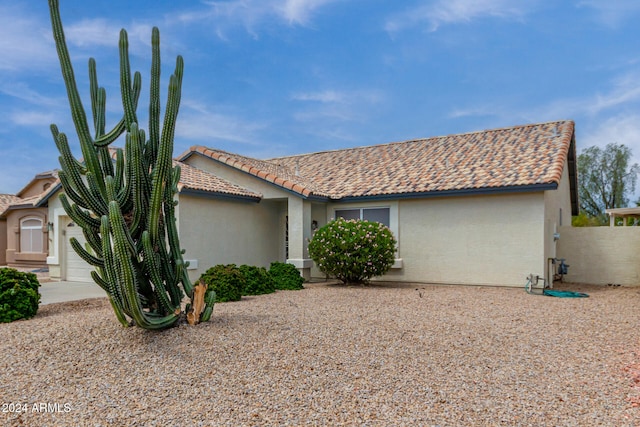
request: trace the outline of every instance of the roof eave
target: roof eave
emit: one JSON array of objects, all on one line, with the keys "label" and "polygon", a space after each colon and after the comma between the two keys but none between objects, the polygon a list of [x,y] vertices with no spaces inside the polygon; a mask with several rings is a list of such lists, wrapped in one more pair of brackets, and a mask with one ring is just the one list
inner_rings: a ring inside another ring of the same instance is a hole
[{"label": "roof eave", "polygon": [[252,202],[259,203],[263,198],[259,196],[243,195],[227,193],[219,192],[215,192],[203,190],[187,188],[183,188],[179,193],[180,195],[184,195],[204,198],[215,199],[220,199]]},{"label": "roof eave", "polygon": [[550,190],[556,190],[559,185],[555,182],[537,184],[496,187],[446,190],[421,192],[395,193],[374,195],[348,196],[333,200],[338,203],[360,201],[375,201],[382,200],[405,199],[431,198],[442,197],[456,197],[476,195],[508,194],[517,193],[525,193],[538,192]]}]

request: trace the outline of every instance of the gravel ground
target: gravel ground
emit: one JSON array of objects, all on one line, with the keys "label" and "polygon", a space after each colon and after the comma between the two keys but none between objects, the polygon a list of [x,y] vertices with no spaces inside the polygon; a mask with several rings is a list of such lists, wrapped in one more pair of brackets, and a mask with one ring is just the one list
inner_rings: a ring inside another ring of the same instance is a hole
[{"label": "gravel ground", "polygon": [[1,425],[22,426],[458,426],[640,426],[640,388],[635,375],[640,357],[640,331],[637,324],[640,288],[574,286],[570,289],[590,293],[590,298],[566,299],[529,295],[521,289],[479,287],[378,284],[360,288],[312,283],[303,291],[284,291],[216,305],[212,321],[195,327],[184,325],[160,333],[119,326],[105,298],[42,306],[34,319],[0,325]]}]

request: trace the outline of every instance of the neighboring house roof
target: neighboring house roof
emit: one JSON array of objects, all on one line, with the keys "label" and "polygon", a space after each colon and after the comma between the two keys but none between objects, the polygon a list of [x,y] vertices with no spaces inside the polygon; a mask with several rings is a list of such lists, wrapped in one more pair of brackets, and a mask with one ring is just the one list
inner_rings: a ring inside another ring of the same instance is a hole
[{"label": "neighboring house roof", "polygon": [[[9,210],[25,209],[44,206],[49,197],[57,191],[61,187],[56,170],[38,173],[16,196],[7,195],[0,195],[0,217],[5,217]],[[38,194],[28,197],[20,197],[33,183],[46,178],[55,178],[45,190]],[[5,196],[6,204],[3,205],[2,197]]]},{"label": "neighboring house roof", "polygon": [[193,147],[178,159],[183,160],[196,153],[226,164],[306,197],[318,196],[338,200],[357,198],[374,198],[443,195],[451,193],[540,190],[556,188],[560,181],[565,162],[569,160],[572,193],[575,193],[575,150],[573,121],[557,121],[535,124],[370,146],[259,160],[205,147]]},{"label": "neighboring house roof", "polygon": [[[53,178],[58,179],[58,170],[50,170],[52,171],[47,171],[39,173],[26,185],[17,193],[17,196],[22,198],[24,193],[37,181],[49,178]],[[48,189],[44,191],[45,193]]]},{"label": "neighboring house roof", "polygon": [[0,194],[0,218],[4,213],[11,205],[20,201],[20,199],[18,196],[9,194]]}]

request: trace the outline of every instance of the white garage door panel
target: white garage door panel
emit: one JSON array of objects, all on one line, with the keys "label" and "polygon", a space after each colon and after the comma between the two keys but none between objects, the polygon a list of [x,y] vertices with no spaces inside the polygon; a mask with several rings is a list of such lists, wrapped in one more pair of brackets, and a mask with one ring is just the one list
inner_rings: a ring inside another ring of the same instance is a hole
[{"label": "white garage door panel", "polygon": [[69,221],[67,222],[65,243],[66,249],[66,281],[84,281],[93,282],[90,273],[93,269],[93,267],[83,260],[74,250],[70,243],[70,238],[75,237],[84,247],[85,239],[81,227]]}]

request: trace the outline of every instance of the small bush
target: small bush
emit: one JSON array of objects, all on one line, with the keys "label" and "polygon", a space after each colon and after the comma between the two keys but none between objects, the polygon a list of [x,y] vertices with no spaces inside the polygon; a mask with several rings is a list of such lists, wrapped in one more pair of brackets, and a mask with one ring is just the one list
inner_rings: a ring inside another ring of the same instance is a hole
[{"label": "small bush", "polygon": [[274,281],[265,268],[246,265],[241,265],[239,268],[244,278],[245,283],[242,295],[256,295],[272,293],[276,291]]},{"label": "small bush", "polygon": [[5,323],[20,319],[27,319],[36,315],[38,308],[41,296],[38,290],[40,285],[35,274],[31,273],[23,273],[11,268],[0,268],[0,321]]},{"label": "small bush", "polygon": [[396,241],[389,228],[380,223],[360,220],[347,220],[339,218],[330,222],[316,231],[309,244],[308,250],[311,257],[322,272],[335,277],[346,283],[359,283],[366,282],[369,278],[382,275],[388,271],[394,262],[396,246]]},{"label": "small bush", "polygon": [[303,285],[304,279],[300,274],[296,267],[291,264],[279,262],[272,262],[269,270],[269,274],[273,279],[275,283],[275,288],[278,290],[299,290],[304,288]]},{"label": "small bush", "polygon": [[245,279],[239,268],[235,264],[221,265],[210,267],[204,274],[200,276],[199,281],[207,284],[207,290],[215,291],[216,295],[216,302],[238,301],[241,299],[243,290],[245,286]]}]

